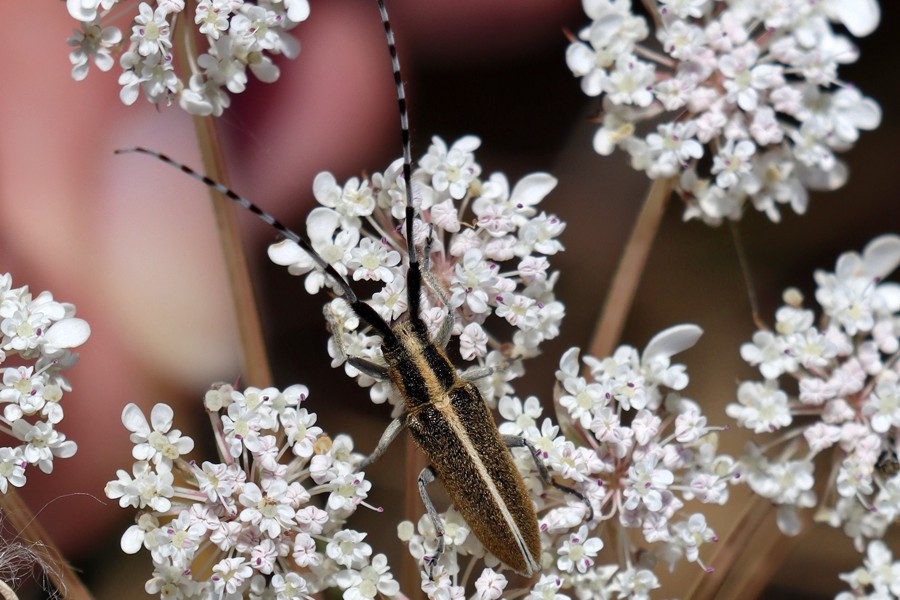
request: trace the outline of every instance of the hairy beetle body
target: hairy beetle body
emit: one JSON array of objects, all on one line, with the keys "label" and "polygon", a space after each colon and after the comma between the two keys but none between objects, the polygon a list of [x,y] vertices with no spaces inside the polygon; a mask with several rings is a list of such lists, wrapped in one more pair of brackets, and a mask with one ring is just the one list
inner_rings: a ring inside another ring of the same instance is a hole
[{"label": "hairy beetle body", "polygon": [[457,509],[487,550],[518,572],[528,576],[539,569],[540,541],[535,510],[527,489],[497,428],[493,418],[476,386],[459,378],[454,367],[444,352],[429,339],[423,323],[419,320],[412,320],[393,327],[396,344],[384,343],[383,350],[390,378],[400,391],[407,404],[406,424],[415,442],[426,456]]}]

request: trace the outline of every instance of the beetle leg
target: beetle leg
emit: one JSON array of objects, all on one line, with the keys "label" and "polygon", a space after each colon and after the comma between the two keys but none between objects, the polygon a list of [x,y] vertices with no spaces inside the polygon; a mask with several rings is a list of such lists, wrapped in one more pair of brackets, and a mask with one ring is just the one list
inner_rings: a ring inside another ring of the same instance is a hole
[{"label": "beetle leg", "polygon": [[502,438],[507,447],[511,448],[522,447],[527,447],[538,470],[541,478],[545,483],[567,494],[573,495],[581,500],[587,508],[588,518],[584,520],[588,522],[592,520],[594,515],[593,508],[590,502],[586,499],[584,495],[572,488],[565,486],[554,481],[536,448],[533,443],[521,436],[503,435]]},{"label": "beetle leg", "polygon": [[491,376],[495,371],[495,369],[491,367],[485,367],[475,366],[458,373],[461,380],[472,382]]},{"label": "beetle leg", "polygon": [[359,465],[359,469],[364,469],[382,456],[389,446],[403,429],[406,425],[406,413],[395,419],[391,422],[383,433],[376,447],[371,454],[364,459]]},{"label": "beetle leg", "polygon": [[434,341],[435,345],[441,348],[445,348],[451,337],[454,321],[453,312],[449,304],[449,299],[443,288],[435,278],[430,269],[431,261],[431,248],[434,240],[433,233],[433,224],[429,229],[429,234],[424,247],[422,260],[423,266],[423,278],[429,289],[433,292],[448,311],[442,322],[439,330]]},{"label": "beetle leg", "polygon": [[420,495],[435,529],[438,540],[438,547],[434,556],[430,557],[425,556],[425,560],[428,564],[428,574],[429,580],[433,580],[433,570],[444,550],[444,529],[441,518],[434,506],[425,487],[436,479],[436,474],[432,467],[429,466],[422,470],[418,478],[418,486]]},{"label": "beetle leg", "polygon": [[388,377],[388,371],[387,367],[360,357],[348,356],[342,340],[343,330],[332,313],[330,306],[326,304],[323,311],[330,332],[331,332],[337,354],[337,358],[342,362],[347,362],[353,367],[362,373],[378,381],[385,381]]},{"label": "beetle leg", "polygon": [[347,362],[359,371],[377,381],[384,381],[388,379],[388,370],[386,366],[358,357],[347,357]]},{"label": "beetle leg", "polygon": [[[450,339],[453,329],[454,319],[452,311],[446,304],[448,311],[446,315],[442,320],[441,325],[434,341],[435,345],[443,349],[445,349]],[[434,279],[430,275],[425,279]]]}]

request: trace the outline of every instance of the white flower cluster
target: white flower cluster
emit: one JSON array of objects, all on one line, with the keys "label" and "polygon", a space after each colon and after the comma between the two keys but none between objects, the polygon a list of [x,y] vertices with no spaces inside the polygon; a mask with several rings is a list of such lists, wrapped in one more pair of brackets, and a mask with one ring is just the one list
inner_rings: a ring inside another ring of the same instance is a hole
[{"label": "white flower cluster", "polygon": [[[127,105],[133,104],[141,91],[151,103],[170,102],[176,98],[181,107],[191,114],[219,116],[231,103],[227,92],[236,94],[245,90],[248,68],[258,80],[270,83],[278,79],[280,72],[270,55],[282,54],[292,59],[299,54],[299,44],[288,32],[298,23],[307,19],[309,14],[308,0],[200,0],[186,4],[184,0],[160,0],[139,3],[137,15],[124,28],[131,33],[126,40],[115,22],[131,18],[118,0],[66,0],[68,11],[82,26],[66,41],[71,48],[72,77],[79,82],[88,75],[90,59],[100,71],[109,71],[115,63],[114,54],[121,52],[119,63],[122,69],[119,79],[121,101]],[[172,42],[180,37],[186,39],[185,45],[192,54],[181,61],[190,72],[178,72]],[[200,38],[207,44],[202,53],[195,49]]]},{"label": "white flower cluster", "polygon": [[883,281],[900,263],[900,235],[885,235],[870,242],[861,255],[851,252],[839,256],[834,272],[816,271],[816,298],[824,312],[818,320],[812,310],[803,308],[801,292],[791,288],[784,293],[785,304],[776,313],[775,331],[760,330],[741,349],[742,358],[760,369],[765,381],[745,381],[738,387],[738,402],[728,405],[727,414],[756,433],[778,432],[777,436],[760,447],[751,443],[741,460],[751,489],[779,506],[778,523],[783,532],[792,534],[800,530],[797,509],[815,506],[813,458],[828,449],[833,466],[815,519],[843,527],[861,552],[866,538],[882,538],[886,528],[900,516],[900,465],[897,460],[897,441],[900,437],[900,314],[900,285]]},{"label": "white flower cluster", "polygon": [[382,554],[372,555],[372,547],[363,541],[367,534],[342,527],[350,515],[364,502],[371,485],[353,465],[358,460],[349,437],[340,435],[332,441],[316,424],[316,415],[301,407],[309,392],[305,386],[295,385],[284,390],[247,388],[243,393],[221,384],[208,392],[204,402],[212,422],[220,461],[199,463],[182,458],[193,449],[194,441],[173,427],[173,411],[168,405],[158,404],[152,409],[149,422],[136,404],[127,405],[121,417],[134,445],[132,474],[119,469],[116,480],[106,484],[106,495],[125,507],[140,509],[135,524],[124,533],[120,544],[126,553],[136,553],[144,546],[151,554],[155,571],[144,586],[148,594],[160,594],[160,598],[305,599],[326,588],[340,588],[345,600],[359,600],[396,594],[399,589]]},{"label": "white flower cluster", "polygon": [[[557,238],[566,225],[558,218],[535,208],[556,185],[556,179],[545,173],[528,174],[511,189],[503,173],[495,173],[483,180],[473,153],[481,143],[477,137],[467,135],[449,147],[437,136],[412,176],[414,201],[416,205],[415,242],[420,249],[432,242],[423,273],[425,283],[421,316],[435,335],[446,313],[444,299],[454,315],[453,335],[458,337],[462,360],[496,368],[494,375],[481,381],[482,394],[490,404],[509,391],[508,381],[522,374],[520,359],[538,354],[540,342],[557,336],[564,309],[553,293],[558,273],[550,273],[547,257],[563,249]],[[329,172],[318,174],[312,188],[319,204],[307,217],[307,235],[314,249],[339,273],[355,281],[368,280],[380,286],[370,303],[388,323],[398,318],[407,310],[404,256],[408,251],[401,224],[405,216],[405,187],[400,159],[383,172],[362,180],[352,178],[341,186]],[[333,329],[328,348],[336,367],[343,362],[344,354],[383,363],[378,336],[368,335],[343,299],[337,298],[325,308]],[[296,275],[307,274],[305,285],[311,295],[333,284],[297,244],[287,239],[268,248],[270,258]],[[511,344],[505,344],[486,329],[492,316],[495,328],[502,320],[515,331]],[[371,392],[373,401],[397,403],[388,382],[375,384]],[[360,385],[373,385],[373,380],[346,363],[344,368],[351,377],[359,376]],[[333,336],[340,335],[341,353]]]},{"label": "white flower cluster", "polygon": [[[529,589],[512,589],[503,570],[507,568],[484,550],[455,511],[443,513],[447,549],[435,569],[433,582],[423,572],[423,590],[433,599],[462,598],[474,576],[475,598],[525,597],[530,600],[566,598],[564,591],[582,599],[614,597],[649,598],[649,591],[660,586],[653,569],[661,561],[673,568],[681,557],[706,568],[699,555],[701,545],[717,539],[701,511],[686,515],[682,510],[687,500],[724,504],[728,497],[728,485],[735,477],[735,461],[717,453],[717,428],[709,426],[698,404],[678,394],[689,382],[684,366],[670,362],[673,355],[694,345],[702,331],[694,325],[679,325],[658,334],[640,355],[634,347],[620,346],[611,358],[583,358],[591,377],[582,377],[578,348],[567,351],[561,359],[555,395],[560,411],[560,426],[545,417],[538,399],[507,397],[500,401],[501,434],[523,436],[532,443],[555,479],[582,493],[594,509],[594,519],[586,524],[587,508],[576,496],[556,491],[548,494],[527,448],[514,449],[513,455],[538,510],[542,542],[541,579]],[[401,523],[398,533],[416,559],[434,555],[437,543],[431,520],[425,515],[414,530],[412,523]],[[600,564],[604,533],[613,528],[624,552],[621,564]],[[482,558],[486,566],[479,572],[470,562]],[[469,557],[470,565],[460,564],[463,557]]]},{"label": "white flower cluster", "polygon": [[64,415],[61,403],[63,393],[72,390],[62,371],[76,365],[78,355],[70,350],[83,344],[91,334],[89,324],[75,315],[75,305],[55,301],[51,293],[45,290],[34,298],[26,286],[13,289],[11,274],[0,274],[0,370],[2,374],[0,385],[0,431],[21,443],[15,446],[0,446],[0,493],[6,493],[9,485],[21,488],[26,482],[25,469],[28,464],[36,466],[45,473],[52,473],[54,458],[68,458],[76,453],[77,445],[56,429]]},{"label": "white flower cluster", "polygon": [[[685,219],[699,218],[710,224],[740,217],[747,201],[774,221],[780,220],[779,208],[786,205],[801,214],[806,210],[809,189],[836,189],[845,183],[848,169],[834,155],[851,147],[861,131],[876,128],[882,116],[878,104],[838,78],[838,65],[855,62],[859,53],[850,40],[832,29],[837,22],[858,37],[869,34],[881,19],[877,0],[718,0],[661,0],[642,3],[651,11],[658,49],[642,43],[651,33],[644,18],[633,14],[630,0],[582,0],[585,11],[593,20],[567,48],[567,63],[588,96],[603,96],[602,124],[594,138],[594,150],[608,156],[617,146],[629,153],[633,167],[653,178],[673,178],[675,192],[686,202]],[[644,133],[637,132],[639,123],[648,122]]]},{"label": "white flower cluster", "polygon": [[834,600],[857,600],[863,598],[873,600],[889,600],[900,597],[900,561],[893,561],[892,553],[881,540],[874,540],[868,543],[867,558],[863,560],[863,565],[852,572],[840,574],[839,577],[851,586],[851,591],[845,591],[838,594]]}]

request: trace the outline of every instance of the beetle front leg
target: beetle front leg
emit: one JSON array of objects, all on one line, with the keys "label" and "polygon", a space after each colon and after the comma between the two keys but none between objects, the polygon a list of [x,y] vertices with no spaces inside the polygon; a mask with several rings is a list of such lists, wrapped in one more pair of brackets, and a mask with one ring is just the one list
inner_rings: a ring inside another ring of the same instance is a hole
[{"label": "beetle front leg", "polygon": [[593,507],[584,495],[572,488],[558,483],[554,481],[533,443],[521,436],[503,435],[502,437],[505,444],[508,448],[527,447],[538,470],[541,478],[545,483],[567,494],[573,495],[580,499],[585,505],[588,511],[588,517],[585,521],[590,522],[594,517]]},{"label": "beetle front leg", "polygon": [[388,369],[386,366],[358,357],[347,357],[347,363],[362,373],[380,382],[388,379]]},{"label": "beetle front leg", "polygon": [[364,459],[359,465],[359,469],[364,469],[378,459],[384,454],[388,447],[403,429],[406,425],[406,414],[404,413],[392,421],[383,433],[376,447],[371,454]]},{"label": "beetle front leg", "polygon": [[426,241],[422,257],[423,269],[422,275],[427,287],[433,292],[448,311],[442,322],[434,341],[435,345],[443,349],[446,348],[452,334],[454,319],[453,310],[450,306],[448,297],[442,286],[435,278],[430,269],[431,263],[431,250],[434,239],[433,236],[433,225],[429,230],[429,235]]},{"label": "beetle front leg", "polygon": [[422,470],[418,478],[418,486],[420,495],[435,529],[438,540],[438,547],[434,556],[430,557],[425,556],[425,560],[428,564],[428,574],[429,580],[433,580],[433,570],[444,550],[444,529],[441,518],[434,506],[425,487],[436,479],[436,474],[432,467],[429,466]]},{"label": "beetle front leg", "polygon": [[346,362],[363,374],[368,376],[377,381],[385,381],[388,377],[388,370],[386,366],[376,363],[364,358],[348,355],[342,341],[343,328],[339,324],[332,312],[330,305],[326,305],[323,310],[324,315],[330,332],[332,333],[332,337],[337,355],[336,358],[342,362]]}]

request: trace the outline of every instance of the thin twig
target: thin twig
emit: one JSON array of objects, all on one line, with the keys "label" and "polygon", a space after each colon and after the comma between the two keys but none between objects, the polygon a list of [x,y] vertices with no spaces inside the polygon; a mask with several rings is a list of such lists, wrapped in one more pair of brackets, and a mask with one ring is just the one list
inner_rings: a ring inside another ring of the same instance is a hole
[{"label": "thin twig", "polygon": [[768,328],[760,316],[758,301],[752,276],[737,222],[729,221],[730,230],[741,271],[744,281],[753,320],[758,329],[767,330]]},{"label": "thin twig", "polygon": [[619,263],[606,299],[601,316],[589,347],[589,354],[596,357],[608,356],[612,352],[619,340],[627,317],[629,313],[648,257],[657,233],[671,190],[671,179],[659,179],[654,181],[648,193]]},{"label": "thin twig", "polygon": [[39,547],[46,556],[48,564],[44,569],[44,573],[50,580],[62,596],[68,600],[90,600],[92,596],[73,569],[68,563],[29,507],[22,501],[21,497],[12,487],[4,494],[0,494],[0,511],[15,530],[22,541],[34,549]]}]

